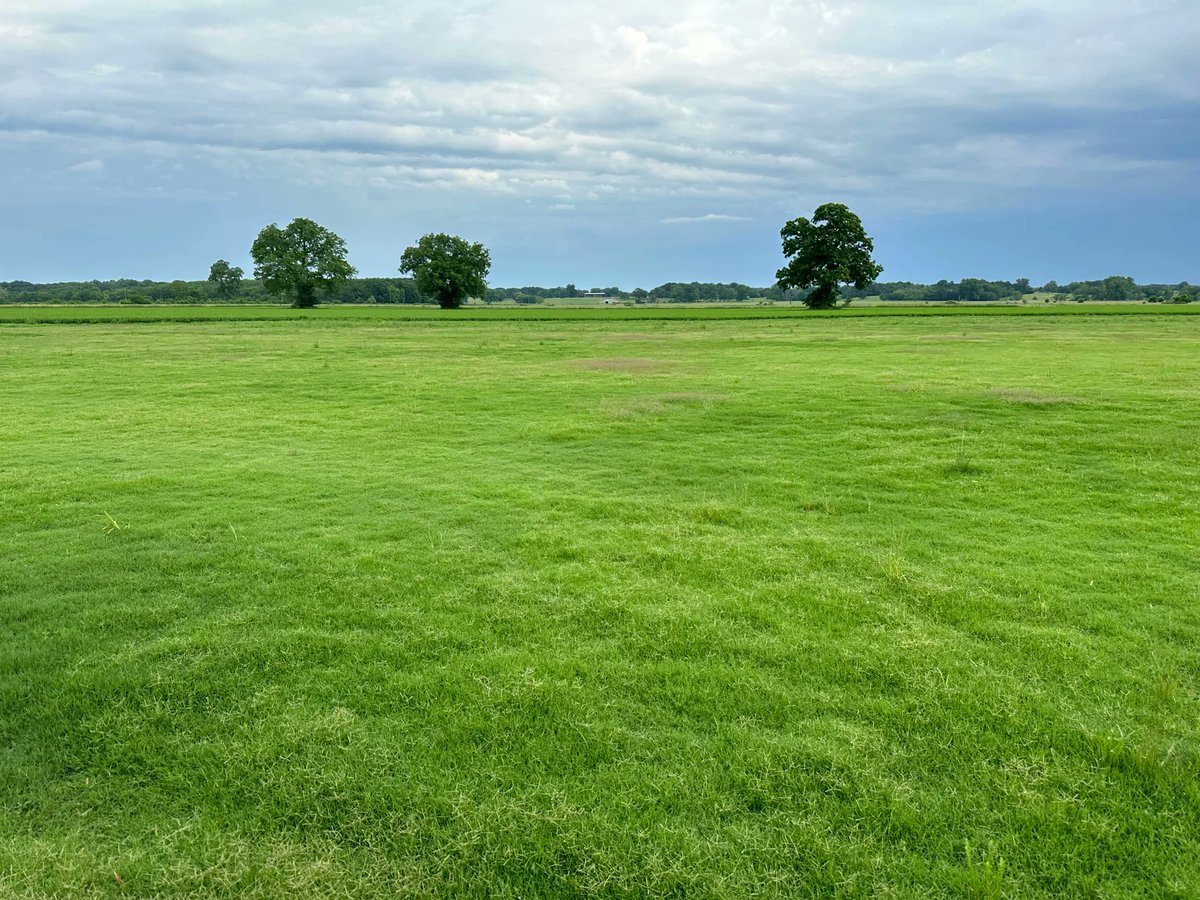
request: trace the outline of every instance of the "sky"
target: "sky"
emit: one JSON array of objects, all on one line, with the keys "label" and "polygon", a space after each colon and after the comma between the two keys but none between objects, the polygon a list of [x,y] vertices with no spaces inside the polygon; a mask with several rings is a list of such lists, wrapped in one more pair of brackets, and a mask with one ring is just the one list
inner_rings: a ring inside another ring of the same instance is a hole
[{"label": "sky", "polygon": [[733,281],[767,286],[782,263],[779,228],[825,202],[843,202],[862,217],[888,281],[971,277],[1068,281],[1123,274],[1145,282],[1200,281],[1200,4],[1193,0],[920,0],[671,2],[487,0],[342,3],[293,0],[0,0],[0,280],[198,279],[218,257],[251,270],[249,247],[261,227],[308,216],[347,239],[351,263],[365,276],[396,276],[400,253],[424,233],[447,232],[486,244],[493,258],[492,285],[654,286],[667,281]]}]

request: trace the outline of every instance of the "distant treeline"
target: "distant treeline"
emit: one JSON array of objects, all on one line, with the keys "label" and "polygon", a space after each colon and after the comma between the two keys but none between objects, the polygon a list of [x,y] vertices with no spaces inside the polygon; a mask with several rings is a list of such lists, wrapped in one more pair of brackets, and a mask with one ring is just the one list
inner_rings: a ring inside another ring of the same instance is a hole
[{"label": "distant treeline", "polygon": [[[183,281],[161,282],[120,279],[118,280],[37,284],[21,281],[0,283],[0,303],[198,304],[217,302],[217,286],[207,281]],[[424,303],[429,302],[418,292],[411,278],[360,278],[350,280],[322,301],[330,303],[379,304]],[[253,304],[279,303],[279,298],[268,294],[259,280],[242,280],[238,293],[226,302]]]},{"label": "distant treeline", "polygon": [[742,284],[694,283],[668,283],[648,291],[642,288],[625,291],[618,287],[600,287],[582,290],[571,284],[559,287],[489,288],[485,301],[491,303],[509,300],[519,303],[534,303],[547,298],[565,298],[569,299],[600,296],[637,302],[671,301],[682,302],[744,301],[753,298],[766,298],[767,288],[753,288]]},{"label": "distant treeline", "polygon": [[[1098,281],[1079,281],[1061,285],[1053,281],[1034,287],[1027,278],[1009,282],[967,278],[957,282],[943,280],[931,285],[908,282],[881,282],[864,289],[842,288],[846,300],[877,296],[892,302],[957,302],[1017,300],[1036,293],[1046,300],[1185,302],[1200,301],[1200,286],[1187,283],[1139,285],[1130,277],[1112,276]],[[0,303],[196,304],[217,301],[216,285],[207,281],[154,282],[125,279],[120,280],[37,284],[22,281],[0,282]],[[805,292],[732,283],[670,282],[654,288],[625,291],[617,287],[581,289],[572,284],[556,287],[489,288],[483,300],[489,304],[507,301],[533,305],[549,298],[604,297],[632,303],[659,302],[725,302],[801,300]],[[404,278],[353,278],[322,301],[328,303],[377,304],[415,304],[435,302],[421,295],[412,279]],[[279,302],[258,281],[246,279],[230,302],[259,304]]]},{"label": "distant treeline", "polygon": [[1077,281],[1061,285],[1054,281],[1038,286],[1032,286],[1027,278],[1011,282],[968,278],[957,282],[943,280],[930,285],[907,282],[878,283],[864,290],[843,287],[842,295],[851,299],[878,295],[885,301],[908,302],[941,302],[1000,301],[1019,298],[1035,293],[1060,300],[1153,301],[1192,301],[1200,298],[1200,287],[1188,283],[1139,285],[1131,278],[1124,276],[1112,276],[1097,281]]}]

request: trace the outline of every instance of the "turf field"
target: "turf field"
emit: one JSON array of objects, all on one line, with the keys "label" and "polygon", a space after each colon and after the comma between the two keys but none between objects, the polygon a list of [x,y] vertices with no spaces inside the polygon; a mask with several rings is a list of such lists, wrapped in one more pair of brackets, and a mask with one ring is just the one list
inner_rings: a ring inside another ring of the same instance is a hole
[{"label": "turf field", "polygon": [[833,315],[668,316],[625,309],[549,313],[321,310],[279,318],[137,309],[111,320],[74,308],[61,317],[91,324],[36,324],[46,310],[0,312],[0,897],[231,897],[1198,897],[1200,886],[1200,318],[1193,315]]}]

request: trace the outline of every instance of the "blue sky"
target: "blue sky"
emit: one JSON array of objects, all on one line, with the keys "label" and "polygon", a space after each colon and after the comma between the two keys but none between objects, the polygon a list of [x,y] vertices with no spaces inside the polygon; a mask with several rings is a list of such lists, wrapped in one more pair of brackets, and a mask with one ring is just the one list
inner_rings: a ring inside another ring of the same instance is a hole
[{"label": "blue sky", "polygon": [[781,261],[778,232],[783,222],[828,201],[845,202],[863,217],[889,281],[979,277],[1071,280],[1126,273],[1144,281],[1200,281],[1196,238],[1200,192],[1200,7],[1194,0],[762,2],[530,2],[526,0],[331,4],[309,0],[1,0],[0,7],[0,279],[202,278],[218,256],[251,269],[247,250],[261,226],[305,215],[343,235],[362,275],[395,275],[401,251],[425,232],[446,231],[485,243],[493,253],[493,285],[652,286],[670,280],[770,282]]}]

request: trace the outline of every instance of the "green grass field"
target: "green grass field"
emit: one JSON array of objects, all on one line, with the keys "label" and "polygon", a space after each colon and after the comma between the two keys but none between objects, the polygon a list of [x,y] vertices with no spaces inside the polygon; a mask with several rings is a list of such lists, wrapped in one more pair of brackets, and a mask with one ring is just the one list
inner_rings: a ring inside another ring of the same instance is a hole
[{"label": "green grass field", "polygon": [[751,305],[662,304],[637,307],[568,306],[546,305],[521,307],[472,305],[455,311],[420,305],[341,305],[298,310],[284,305],[118,306],[86,305],[34,306],[0,305],[0,324],[62,324],[312,320],[316,321],[345,320],[384,322],[423,321],[443,324],[462,321],[513,322],[753,320],[760,319],[883,316],[949,316],[1200,315],[1200,304],[1164,305],[1102,303],[1017,306],[981,303],[968,305],[856,305],[840,310],[808,310],[799,304]]},{"label": "green grass field", "polygon": [[[331,310],[226,312],[132,309],[0,310],[0,897],[1200,897],[1200,460],[1200,319],[1190,315],[1078,315],[1072,306],[1053,313],[823,316],[766,310],[635,316],[642,311]],[[92,324],[35,324],[58,312]]]}]

